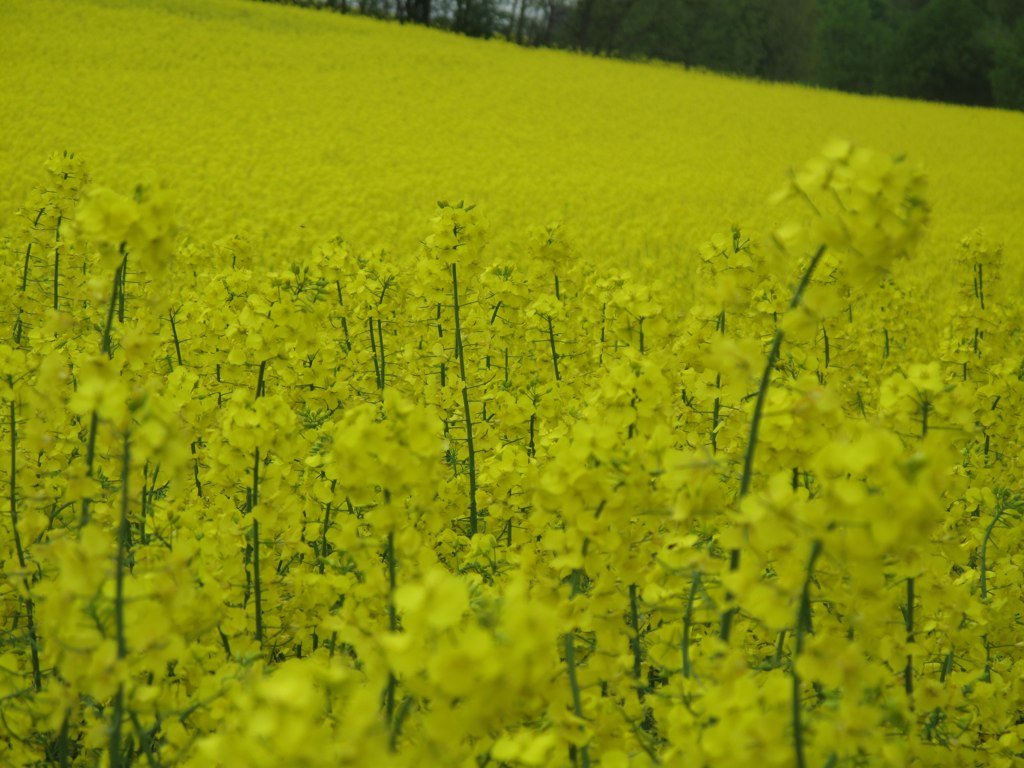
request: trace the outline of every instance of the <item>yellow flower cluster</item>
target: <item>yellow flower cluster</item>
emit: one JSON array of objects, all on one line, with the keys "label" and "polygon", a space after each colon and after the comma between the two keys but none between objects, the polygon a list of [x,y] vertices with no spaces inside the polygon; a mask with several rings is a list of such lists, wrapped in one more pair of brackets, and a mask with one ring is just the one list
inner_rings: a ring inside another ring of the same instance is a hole
[{"label": "yellow flower cluster", "polygon": [[737,222],[768,231],[780,222],[762,203],[787,167],[798,165],[829,136],[846,136],[889,155],[908,150],[938,183],[930,193],[937,215],[925,245],[947,259],[961,235],[978,225],[1010,242],[1024,238],[1019,191],[1024,169],[1024,118],[1015,113],[844,95],[789,85],[759,84],[676,67],[605,60],[549,50],[525,50],[499,40],[471,40],[420,27],[234,0],[76,0],[7,0],[2,11],[6,55],[0,68],[0,97],[8,114],[0,141],[0,217],[18,208],[37,182],[37,162],[55,147],[73,149],[87,160],[97,179],[132,200],[136,184],[152,170],[174,190],[180,224],[200,242],[242,233],[255,246],[286,244],[308,250],[339,232],[360,246],[409,249],[430,231],[424,224],[436,199],[477,203],[491,221],[494,245],[528,247],[530,228],[563,219],[574,245],[597,261],[655,269],[686,287],[698,241]]},{"label": "yellow flower cluster", "polygon": [[[923,309],[897,282],[928,209],[919,172],[863,148],[835,143],[794,178],[788,192],[812,201],[811,214],[762,241],[735,230],[700,249],[696,300],[687,307],[669,287],[584,258],[556,225],[535,230],[524,252],[495,250],[476,207],[442,202],[419,250],[362,252],[338,238],[291,262],[266,263],[242,238],[172,245],[169,206],[92,188],[77,157],[51,159],[34,223],[15,232],[4,265],[4,506],[0,752],[9,763],[216,765],[588,765],[909,764],[1011,764],[1019,757],[1023,703],[1017,647],[1021,434],[1010,414],[1024,405],[1024,377],[1014,339],[1023,319],[1000,278],[1001,250],[975,231],[960,247],[953,277],[961,286],[944,343],[929,356],[900,318]],[[812,199],[822,185],[835,185],[833,199]]]},{"label": "yellow flower cluster", "polygon": [[[643,162],[605,178],[618,202],[565,209],[567,223],[551,223],[552,195],[575,201],[580,165],[601,165],[604,148],[627,144],[631,123],[610,123],[601,144],[588,137],[584,95],[559,155],[533,158],[552,187],[494,174],[510,196],[474,204],[392,202],[451,184],[481,190],[459,167],[500,168],[504,144],[493,136],[486,159],[468,136],[487,133],[478,104],[490,91],[458,69],[430,91],[399,83],[415,117],[386,127],[397,172],[368,184],[354,146],[299,142],[295,163],[314,169],[348,162],[353,174],[328,193],[313,184],[292,186],[299,199],[273,213],[273,190],[259,189],[262,158],[210,170],[217,187],[179,201],[161,184],[136,184],[131,163],[97,151],[99,186],[78,154],[54,153],[0,241],[0,765],[93,766],[605,766],[1012,766],[1024,759],[1024,656],[1020,651],[1024,434],[1024,355],[1010,238],[1003,243],[967,226],[948,242],[925,230],[931,211],[948,236],[952,179],[939,161],[928,187],[917,163],[840,140],[794,172],[772,206],[729,234],[713,236],[719,212],[696,208],[706,240],[675,267],[647,264],[693,222],[669,222],[669,180],[637,193]],[[289,9],[171,0],[144,8],[90,0],[64,9],[71,28],[160,21],[168,40],[232,31],[266,41],[265,60],[312,39],[307,17]],[[327,16],[325,30],[349,30],[356,50],[335,60],[311,43],[304,65],[371,79],[388,25]],[[612,64],[607,75],[628,116],[634,78],[792,99],[797,91],[712,80],[670,70]],[[232,195],[247,185],[265,221],[236,228]],[[441,182],[415,164],[407,129],[417,129]],[[597,65],[555,53],[531,52],[567,73]],[[336,212],[363,238],[318,237]],[[280,98],[278,66],[261,65],[260,93]],[[651,151],[670,177],[687,156],[660,145]],[[503,45],[459,43],[500,63],[514,53]],[[438,33],[408,29],[409,43],[433,51]],[[75,125],[91,155],[99,117]],[[321,113],[297,102],[294,131]],[[459,104],[460,131],[441,131],[452,104]],[[738,198],[721,195],[714,204],[746,214]],[[539,94],[558,104],[565,95],[554,82]],[[289,233],[307,212],[314,233]],[[347,132],[363,126],[356,98]],[[19,21],[11,39],[30,49]]]}]

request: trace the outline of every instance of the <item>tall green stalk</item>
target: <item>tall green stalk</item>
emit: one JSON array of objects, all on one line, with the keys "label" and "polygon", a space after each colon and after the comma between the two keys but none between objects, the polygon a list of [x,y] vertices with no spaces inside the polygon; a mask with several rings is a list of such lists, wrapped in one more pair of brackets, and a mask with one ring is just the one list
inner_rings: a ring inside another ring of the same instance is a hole
[{"label": "tall green stalk", "polygon": [[[563,635],[563,647],[570,687],[574,715],[582,721],[583,713],[580,688],[578,679],[575,655],[575,631],[571,630]],[[572,755],[575,768],[590,768],[589,748],[586,744],[577,750],[574,746]],[[571,579],[572,590],[570,600],[580,592],[581,569],[576,569],[573,573]]]},{"label": "tall green stalk", "polygon": [[[386,544],[385,559],[387,567],[389,588],[388,599],[388,611],[389,631],[398,632],[398,623],[397,610],[394,599],[397,583],[397,571],[395,549],[395,539],[393,531],[389,531]],[[384,706],[386,719],[390,727],[394,726],[397,680],[393,671],[389,670],[384,696]]]},{"label": "tall green stalk", "polygon": [[693,611],[697,592],[700,587],[701,577],[700,571],[694,570],[692,577],[683,617],[683,627],[681,647],[682,659],[682,676],[689,679],[692,675],[692,664],[690,656],[690,650],[693,622]]},{"label": "tall green stalk", "polygon": [[184,365],[183,360],[180,341],[176,325],[176,311],[173,310],[169,312],[169,320],[172,333],[172,338],[178,366],[180,367]]},{"label": "tall green stalk", "polygon": [[[756,451],[764,408],[773,373],[778,361],[784,337],[784,331],[779,327],[775,333],[757,393],[746,448],[738,498],[739,502],[749,493],[752,481]],[[826,246],[822,244],[815,253],[804,272],[789,304],[789,310],[793,311],[799,307],[810,281],[826,250]],[[737,609],[731,606],[724,611],[721,618],[720,636],[725,642],[729,640],[733,620]],[[740,566],[741,554],[739,548],[730,550],[730,571],[737,571]],[[728,594],[727,601],[731,601],[732,595]]]},{"label": "tall green stalk", "polygon": [[[915,591],[915,579],[911,577],[906,580],[906,604],[905,617],[906,640],[908,644],[913,643],[914,639],[914,613]],[[913,696],[913,659],[912,654],[908,652],[906,658],[906,663],[904,671],[904,688],[908,697]],[[914,707],[911,702],[911,710]]]},{"label": "tall green stalk", "polygon": [[[710,436],[712,449],[712,453],[717,454],[718,449],[717,440],[717,433],[720,425],[721,409],[721,398],[720,394],[716,394],[713,402],[712,417],[712,427]],[[716,329],[724,338],[726,325],[726,316],[725,311],[723,308],[716,319]],[[721,387],[721,374],[716,372],[715,386],[716,392],[720,393]]]},{"label": "tall green stalk", "polygon": [[[325,506],[324,516],[322,522],[320,539],[318,571],[321,575],[325,573],[326,560],[330,550],[330,546],[327,538],[331,523],[332,502],[328,501]],[[337,483],[336,479],[331,481],[331,491],[333,496]]]},{"label": "tall green stalk", "polygon": [[[122,258],[115,272],[111,293],[108,305],[105,324],[100,346],[102,354],[112,356],[112,334],[115,311],[118,304],[119,296],[123,289],[123,275],[126,269],[127,261],[126,244],[122,243],[120,249]],[[91,415],[86,450],[86,477],[91,480],[94,476],[95,446],[99,423],[98,413],[94,410]],[[80,529],[90,521],[92,499],[90,495],[82,499],[82,512],[79,524]]]},{"label": "tall green stalk", "polygon": [[[255,617],[255,639],[262,644],[263,636],[262,589],[260,561],[260,541],[259,524],[254,514],[251,527],[253,566],[253,586]],[[250,511],[258,504],[259,482],[259,474],[260,456],[259,451],[257,447],[254,451],[253,480],[252,487],[249,497],[251,501]]]},{"label": "tall green stalk", "polygon": [[[987,604],[989,597],[989,591],[987,578],[988,560],[988,546],[995,527],[1006,510],[1001,504],[984,532],[981,545],[979,561],[981,601]],[[991,667],[991,648],[988,638],[988,632],[982,635],[986,656],[983,678],[987,683],[990,679]]]},{"label": "tall green stalk", "polygon": [[545,316],[548,330],[548,336],[555,378],[556,381],[561,381],[559,362],[560,357],[557,351],[556,345],[555,334],[553,328],[553,322],[551,316]]},{"label": "tall green stalk", "polygon": [[[41,691],[41,674],[38,643],[34,619],[34,604],[30,595],[27,562],[18,526],[17,487],[17,424],[15,403],[11,399],[9,407],[10,455],[9,480],[9,501],[14,542],[20,570],[24,575],[23,580],[26,590],[26,595],[24,599],[32,672],[33,687],[36,692]],[[13,379],[8,376],[8,384],[13,387]]]},{"label": "tall green stalk", "polygon": [[629,584],[630,622],[631,633],[630,644],[633,660],[633,676],[637,686],[638,696],[642,701],[645,691],[641,683],[643,655],[639,613],[639,603],[637,589],[637,584]]},{"label": "tall green stalk", "polygon": [[374,368],[376,386],[379,391],[384,389],[383,379],[382,360],[378,359],[377,339],[372,317],[367,317],[367,329],[369,334],[371,346],[371,350]]},{"label": "tall green stalk", "polygon": [[[122,258],[115,272],[103,335],[101,341],[101,352],[110,355],[112,343],[112,331],[115,312],[119,304],[119,300],[123,300],[122,295],[124,287],[124,276],[127,266],[127,254],[125,244],[122,243],[121,248]],[[121,320],[123,321],[123,314]]]},{"label": "tall green stalk", "polygon": [[[577,674],[575,655],[574,632],[566,632],[563,637],[564,652],[572,697],[573,713],[582,720],[582,711],[581,694]],[[588,746],[584,745],[573,754],[574,764],[580,768],[589,768],[590,762]]]},{"label": "tall green stalk", "polygon": [[[260,549],[260,536],[258,520],[254,514],[251,527],[253,569],[253,590],[255,617],[255,639],[262,644],[264,634],[262,604],[262,591]],[[253,457],[252,486],[247,494],[248,504],[248,511],[252,511],[259,504],[259,487],[260,449],[255,447]],[[256,388],[255,400],[265,395],[266,370],[267,360],[260,363]]]},{"label": "tall green stalk", "polygon": [[795,764],[798,768],[806,768],[806,761],[803,736],[802,709],[802,681],[797,670],[797,661],[803,650],[805,636],[813,632],[810,594],[815,564],[823,549],[822,541],[815,539],[812,543],[812,547],[803,584],[795,632],[795,646],[791,667],[792,689],[792,718]]},{"label": "tall green stalk", "polygon": [[455,334],[455,349],[460,368],[460,373],[462,384],[463,413],[466,432],[468,459],[469,489],[469,533],[474,536],[478,531],[477,478],[475,448],[473,432],[473,423],[471,414],[468,383],[461,323],[457,268],[457,264],[451,263],[451,269]]},{"label": "tall green stalk", "polygon": [[62,215],[58,214],[55,230],[54,264],[53,273],[53,308],[56,312],[59,308],[59,294],[60,254],[60,230],[63,219]]},{"label": "tall green stalk", "polygon": [[[129,520],[130,432],[125,432],[123,447],[121,482],[121,512],[118,530],[115,572],[115,629],[118,661],[125,659],[127,655],[124,616],[124,579],[128,554],[130,529]],[[109,744],[109,761],[111,768],[125,768],[129,763],[122,752],[122,728],[124,716],[124,684],[120,682],[112,704]]]}]

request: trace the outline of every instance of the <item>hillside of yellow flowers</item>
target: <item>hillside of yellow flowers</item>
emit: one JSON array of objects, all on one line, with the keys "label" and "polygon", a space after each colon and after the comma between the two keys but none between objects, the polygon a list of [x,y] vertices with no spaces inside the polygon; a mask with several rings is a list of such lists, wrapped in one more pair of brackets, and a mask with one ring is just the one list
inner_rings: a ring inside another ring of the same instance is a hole
[{"label": "hillside of yellow flowers", "polygon": [[456,38],[435,31],[231,0],[0,2],[0,166],[6,171],[0,244],[0,764],[75,766],[631,767],[678,766],[1015,766],[1024,758],[1023,609],[1024,342],[1020,260],[1024,115],[853,97]]},{"label": "hillside of yellow flowers", "polygon": [[8,217],[38,180],[38,164],[50,151],[67,149],[86,159],[96,179],[125,190],[150,173],[172,186],[181,225],[205,241],[236,232],[315,243],[339,233],[364,247],[415,244],[435,199],[465,199],[478,203],[493,222],[492,237],[516,242],[525,228],[565,220],[578,246],[596,257],[676,263],[702,239],[737,223],[750,227],[773,224],[762,204],[786,169],[800,164],[828,138],[837,135],[890,154],[909,153],[929,170],[935,215],[928,238],[942,248],[979,225],[1006,242],[1021,240],[1024,117],[1016,113],[861,97],[698,74],[676,67],[636,64],[461,38],[434,30],[234,0],[76,0],[1,0],[0,165],[4,172],[0,214]]}]

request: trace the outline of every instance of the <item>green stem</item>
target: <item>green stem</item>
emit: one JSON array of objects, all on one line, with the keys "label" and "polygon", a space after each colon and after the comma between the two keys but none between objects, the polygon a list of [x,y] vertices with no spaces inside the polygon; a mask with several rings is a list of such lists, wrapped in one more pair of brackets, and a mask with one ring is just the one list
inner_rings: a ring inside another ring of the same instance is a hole
[{"label": "green stem", "polygon": [[70,712],[66,709],[56,741],[55,748],[57,763],[60,768],[70,768],[71,764],[70,755],[69,735],[70,725]]},{"label": "green stem", "polygon": [[379,389],[384,390],[386,383],[386,364],[384,340],[382,330],[382,322],[378,317],[377,322],[377,326],[378,344],[380,352],[380,380]]},{"label": "green stem", "polygon": [[986,601],[988,597],[987,578],[987,550],[990,539],[994,529],[1004,512],[1004,509],[998,509],[992,520],[986,528],[981,545],[980,552],[980,583],[981,597],[982,601]]},{"label": "green stem", "polygon": [[555,377],[556,381],[561,381],[559,366],[559,355],[556,348],[555,335],[553,329],[553,324],[551,316],[545,316],[547,322],[549,342]]},{"label": "green stem", "polygon": [[370,338],[371,346],[371,350],[374,368],[376,385],[378,390],[383,390],[381,363],[378,360],[378,354],[376,336],[372,317],[367,317],[367,326]]},{"label": "green stem", "polygon": [[123,659],[127,654],[124,621],[124,578],[126,562],[128,555],[130,531],[129,511],[130,507],[129,489],[130,467],[130,432],[126,432],[124,436],[121,481],[121,511],[117,539],[115,582],[115,626],[118,658]]},{"label": "green stem", "polygon": [[695,570],[691,579],[691,583],[683,618],[682,655],[682,671],[683,677],[688,678],[692,676],[692,671],[690,655],[691,638],[693,623],[693,611],[697,592],[700,587],[701,573]]},{"label": "green stem", "polygon": [[460,310],[458,284],[457,265],[452,262],[451,269],[453,292],[453,309],[455,328],[455,350],[456,356],[460,363],[460,370],[463,376],[463,381],[465,381],[465,372],[463,343],[462,343]]},{"label": "green stem", "polygon": [[[983,602],[987,602],[989,595],[987,579],[987,548],[995,526],[1003,514],[1005,510],[1000,507],[986,529],[981,546],[979,568],[980,566],[980,580],[981,598]],[[991,676],[991,647],[986,633],[982,636],[986,657],[982,679],[989,683]]]},{"label": "green stem", "polygon": [[389,624],[389,630],[393,632],[398,630],[397,610],[394,601],[394,595],[397,583],[397,570],[395,550],[395,540],[394,531],[389,531],[387,540],[386,559],[388,572],[389,592],[388,612]]},{"label": "green stem", "polygon": [[[115,629],[118,661],[127,658],[127,646],[125,634],[124,609],[124,577],[128,552],[130,499],[129,494],[130,462],[130,431],[124,434],[121,480],[121,512],[118,530],[115,572]],[[109,760],[111,768],[120,768],[125,764],[121,746],[124,711],[124,683],[118,685],[112,708],[109,745]]]},{"label": "green stem", "polygon": [[[772,376],[779,357],[784,334],[781,328],[776,331],[763,372],[755,403],[746,450],[740,488],[740,499],[748,494],[752,480],[755,456],[764,407]],[[804,294],[813,274],[825,252],[825,246],[821,245],[815,254],[804,273],[790,303],[789,310],[793,311],[800,306]]]},{"label": "green stem", "polygon": [[821,553],[823,546],[821,540],[815,539],[812,543],[812,548],[802,589],[795,632],[795,644],[791,670],[792,684],[792,715],[795,761],[797,768],[806,768],[803,734],[801,695],[802,693],[802,682],[797,670],[797,661],[803,650],[805,635],[814,631],[812,625],[810,592],[813,579],[813,574],[816,561]]},{"label": "green stem", "polygon": [[257,399],[265,395],[266,384],[265,373],[266,375],[267,360],[262,360],[258,370],[258,375],[255,394],[255,398]]},{"label": "green stem", "polygon": [[[717,434],[720,422],[721,406],[721,400],[720,396],[716,396],[713,403],[712,416],[711,444],[713,453],[717,455]],[[721,376],[719,372],[716,376],[715,386],[717,391],[721,389]]]},{"label": "green stem", "polygon": [[529,424],[529,440],[527,450],[527,455],[532,458],[535,457],[536,451],[535,439],[536,419],[536,413],[531,413]]},{"label": "green stem", "polygon": [[[324,574],[327,556],[329,552],[329,545],[327,540],[327,536],[330,526],[331,502],[327,502],[324,515],[321,532],[320,551],[320,560],[318,568],[320,574]],[[332,496],[336,488],[337,480],[331,480],[331,486]]]},{"label": "green stem", "polygon": [[121,748],[122,722],[124,711],[124,687],[122,682],[118,687],[112,703],[112,720],[109,741],[109,768],[127,768]]},{"label": "green stem", "polygon": [[[388,600],[388,609],[389,631],[394,632],[398,631],[397,611],[394,599],[397,581],[394,532],[389,530],[385,556],[388,572],[389,593]],[[387,684],[385,692],[385,711],[388,724],[394,724],[395,703],[397,680],[393,672],[389,670]]]},{"label": "green stem", "polygon": [[[87,440],[86,451],[86,476],[89,480],[93,478],[95,457],[95,448],[98,429],[98,414],[96,410],[93,410],[91,415],[89,433]],[[91,518],[91,504],[92,500],[91,496],[85,496],[82,501],[82,514],[79,524],[80,528],[85,526]]]},{"label": "green stem", "polygon": [[951,649],[944,659],[940,672],[940,683],[943,683],[952,671],[955,656],[955,652]]},{"label": "green stem", "polygon": [[[41,691],[41,674],[38,647],[38,640],[34,620],[34,604],[29,592],[29,582],[27,564],[18,526],[17,495],[16,479],[17,475],[17,424],[15,403],[11,399],[9,407],[10,448],[9,499],[14,542],[20,570],[24,574],[23,581],[26,591],[25,602],[27,627],[31,660],[33,687],[36,692]],[[13,379],[8,376],[8,384],[13,387]]]},{"label": "green stem", "polygon": [[414,704],[412,697],[406,696],[398,708],[394,718],[391,724],[388,743],[390,752],[396,752],[398,748],[398,743],[404,723]]},{"label": "green stem", "polygon": [[59,245],[54,248],[53,288],[53,308],[55,311],[59,309],[59,276],[60,254],[60,247]]},{"label": "green stem", "polygon": [[32,245],[32,243],[29,243],[26,248],[23,265],[21,285],[20,286],[20,290],[24,293],[27,289],[28,279],[30,264]]},{"label": "green stem", "polygon": [[120,271],[120,289],[118,292],[118,321],[123,324],[125,321],[125,307],[126,297],[127,275],[127,254],[124,258],[124,263],[123,267]]},{"label": "green stem", "polygon": [[630,644],[633,657],[633,676],[638,685],[637,691],[639,697],[642,701],[645,692],[640,683],[642,676],[642,663],[643,659],[639,615],[639,608],[636,584],[629,584],[630,622],[632,633]]},{"label": "green stem", "polygon": [[476,534],[478,530],[477,481],[474,440],[472,421],[470,417],[470,408],[468,388],[464,385],[462,391],[464,413],[466,424],[466,433],[468,457],[469,489],[469,510],[470,514],[469,529],[470,535]]},{"label": "green stem", "polygon": [[101,341],[101,352],[108,355],[111,355],[111,335],[115,310],[118,303],[118,296],[122,289],[122,276],[126,268],[127,256],[125,249],[125,244],[122,243],[121,247],[122,259],[115,272],[110,300],[103,335]]},{"label": "green stem", "polygon": [[773,667],[777,668],[781,665],[787,631],[785,628],[779,632],[776,643],[775,652],[773,658]]},{"label": "green stem", "polygon": [[[747,441],[738,499],[742,500],[749,493],[752,481],[755,457],[764,408],[773,373],[778,361],[784,337],[782,329],[778,328],[774,336],[758,390]],[[804,272],[790,302],[789,310],[793,311],[799,307],[812,277],[826,250],[824,243],[818,248]],[[731,606],[722,615],[720,635],[723,640],[728,641],[736,608]],[[740,567],[740,549],[733,549],[730,553],[730,571],[736,571]],[[731,599],[731,595],[727,594],[727,602]]]},{"label": "green stem", "polygon": [[[906,582],[906,610],[905,614],[906,640],[908,644],[913,643],[914,639],[914,613],[915,591],[915,578],[908,578]],[[913,696],[913,672],[912,655],[908,652],[906,659],[906,665],[904,671],[904,683],[905,691],[908,697]]]},{"label": "green stem", "polygon": [[471,536],[478,532],[477,479],[475,449],[465,358],[465,353],[462,336],[457,271],[456,263],[452,263],[451,268],[455,333],[455,349],[460,368],[460,374],[463,386],[462,391],[463,407],[468,456],[469,492],[469,532]]},{"label": "green stem", "polygon": [[254,519],[252,523],[253,557],[253,568],[255,615],[255,639],[262,644],[263,636],[262,593],[260,562],[260,537],[258,520]]},{"label": "green stem", "polygon": [[146,521],[149,499],[152,493],[150,486],[150,481],[154,489],[158,467],[155,471],[151,482],[148,475],[149,464],[148,459],[143,468],[143,479],[140,504],[138,542],[143,546],[148,545],[148,537],[146,529]]},{"label": "green stem", "polygon": [[[262,591],[260,560],[260,536],[258,519],[254,516],[251,529],[253,554],[253,589],[255,616],[255,639],[262,644],[263,636]],[[250,512],[258,505],[259,496],[259,473],[260,457],[259,450],[257,447],[254,451],[253,482],[249,497],[251,501]]]},{"label": "green stem", "polygon": [[[712,417],[711,444],[713,453],[717,454],[717,434],[721,417],[721,396],[717,394],[713,402]],[[716,329],[724,338],[726,326],[726,314],[724,309],[720,311],[715,323]],[[720,392],[721,388],[721,374],[716,372],[715,389]]]},{"label": "green stem", "polygon": [[139,746],[140,750],[145,757],[150,768],[160,768],[160,765],[153,753],[154,748],[153,737],[154,731],[146,731],[143,727],[136,713],[133,710],[129,715],[139,742]]},{"label": "green stem", "polygon": [[[573,704],[573,713],[582,720],[583,716],[581,697],[576,664],[574,638],[575,628],[563,635],[564,652]],[[570,751],[574,766],[588,768],[590,764],[588,747],[584,745],[579,751],[573,746]],[[582,591],[581,582],[585,572],[578,568],[573,571],[570,579],[571,591],[569,600],[573,599]],[[589,540],[584,539],[583,552],[585,556]],[[603,506],[603,501],[599,511]]]},{"label": "green stem", "polygon": [[[573,710],[574,714],[582,720],[583,718],[580,688],[577,675],[573,632],[566,632],[563,637],[564,651],[572,698]],[[584,768],[589,768],[590,764],[589,754],[587,745],[583,745],[578,754],[578,760],[573,763]]]},{"label": "green stem", "polygon": [[[352,347],[347,320],[347,316],[342,315],[341,319],[341,323],[344,339],[344,346],[347,351],[351,351]],[[340,280],[336,280],[336,284],[338,303],[339,306],[344,307],[344,300]]]},{"label": "green stem", "polygon": [[172,311],[169,314],[170,325],[172,332],[172,338],[176,354],[177,362],[180,367],[184,365],[181,350],[180,340],[176,328],[176,312]]},{"label": "green stem", "polygon": [[193,474],[194,484],[196,488],[198,497],[203,499],[203,494],[202,483],[200,477],[200,465],[197,448],[197,441],[193,441],[191,444],[191,451],[193,458]]}]

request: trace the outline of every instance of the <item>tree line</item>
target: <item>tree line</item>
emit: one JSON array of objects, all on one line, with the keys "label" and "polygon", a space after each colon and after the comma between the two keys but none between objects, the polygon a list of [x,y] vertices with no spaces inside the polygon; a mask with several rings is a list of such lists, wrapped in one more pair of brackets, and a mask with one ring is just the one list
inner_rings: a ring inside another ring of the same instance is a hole
[{"label": "tree line", "polygon": [[1017,0],[271,0],[428,25],[478,37],[502,37],[524,45],[566,48],[598,55],[638,59],[657,59],[699,68],[774,81],[796,82],[867,94],[880,94],[1024,110],[1024,2]]}]

